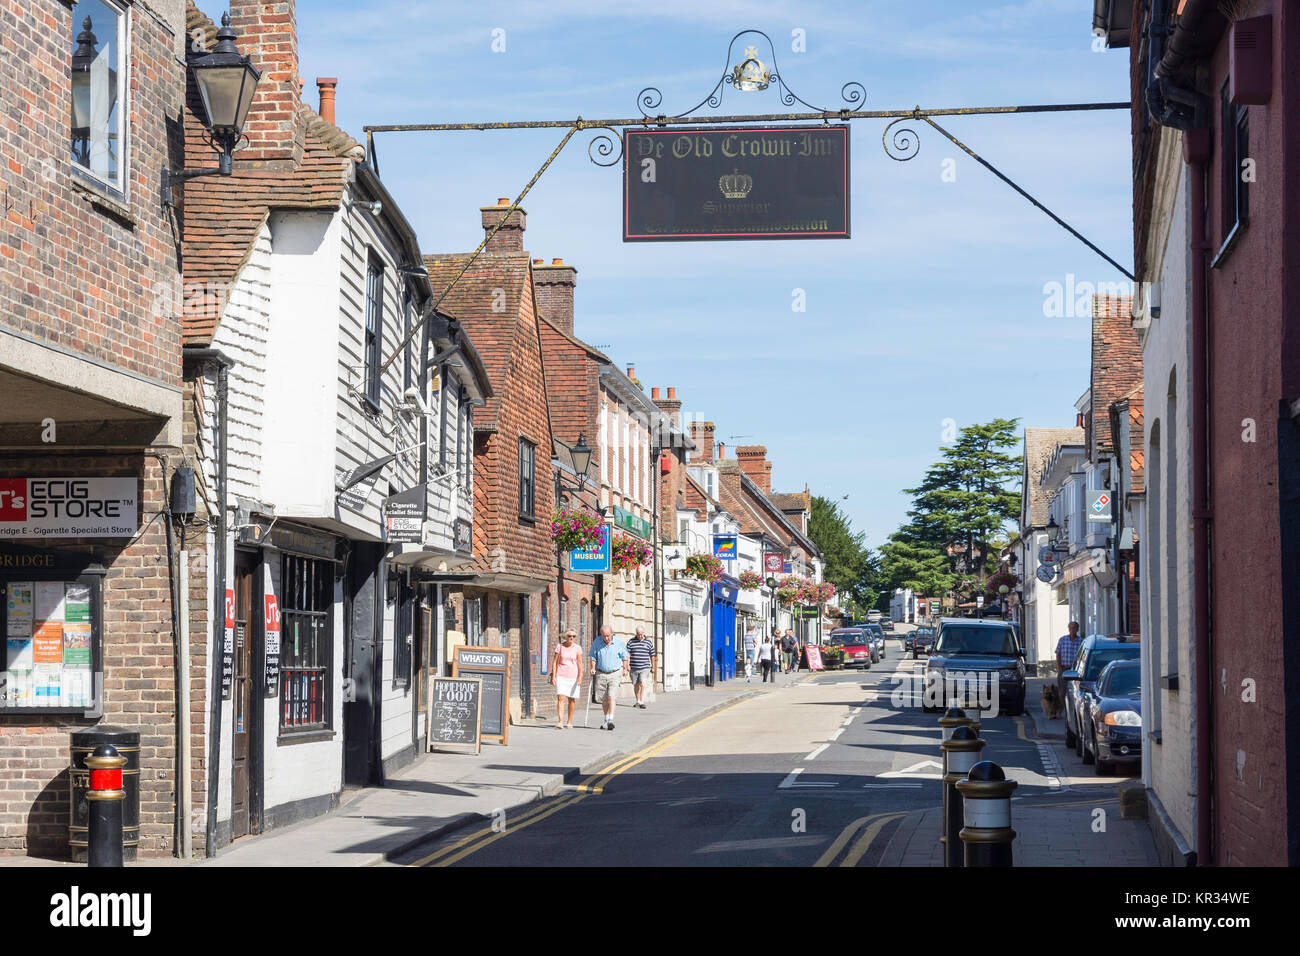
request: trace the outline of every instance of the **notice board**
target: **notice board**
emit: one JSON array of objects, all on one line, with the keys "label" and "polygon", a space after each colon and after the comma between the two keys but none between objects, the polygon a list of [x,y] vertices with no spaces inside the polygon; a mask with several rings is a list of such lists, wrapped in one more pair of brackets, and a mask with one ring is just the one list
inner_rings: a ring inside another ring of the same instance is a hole
[{"label": "notice board", "polygon": [[475,677],[434,677],[429,686],[428,721],[429,734],[428,750],[470,747],[477,753],[481,751],[482,679]]},{"label": "notice board", "polygon": [[454,649],[453,662],[453,677],[476,677],[482,681],[481,696],[480,736],[484,739],[495,739],[504,745],[508,744],[508,702],[511,649],[463,645],[457,645]]}]

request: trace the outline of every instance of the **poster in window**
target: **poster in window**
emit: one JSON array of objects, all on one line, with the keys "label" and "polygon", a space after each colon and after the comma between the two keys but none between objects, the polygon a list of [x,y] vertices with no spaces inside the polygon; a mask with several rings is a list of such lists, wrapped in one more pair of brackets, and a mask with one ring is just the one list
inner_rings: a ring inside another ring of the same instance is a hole
[{"label": "poster in window", "polygon": [[34,634],[33,660],[36,665],[54,665],[61,668],[63,661],[63,621],[47,621],[38,622]]},{"label": "poster in window", "polygon": [[59,706],[61,695],[61,665],[37,663],[33,666],[32,677],[34,692],[34,706],[51,707]]},{"label": "poster in window", "polygon": [[53,620],[61,621],[64,619],[63,608],[65,589],[64,581],[37,581],[35,585],[35,619],[38,623],[42,621]]},{"label": "poster in window", "polygon": [[63,619],[67,622],[90,623],[90,589],[89,585],[68,581],[65,585],[64,598],[64,612]]},{"label": "poster in window", "polygon": [[8,586],[7,607],[7,638],[29,640],[32,634],[33,620],[33,585],[29,582],[14,582]]},{"label": "poster in window", "polygon": [[234,589],[225,589],[225,609],[222,674],[221,680],[222,700],[231,700],[233,681],[234,655]]}]

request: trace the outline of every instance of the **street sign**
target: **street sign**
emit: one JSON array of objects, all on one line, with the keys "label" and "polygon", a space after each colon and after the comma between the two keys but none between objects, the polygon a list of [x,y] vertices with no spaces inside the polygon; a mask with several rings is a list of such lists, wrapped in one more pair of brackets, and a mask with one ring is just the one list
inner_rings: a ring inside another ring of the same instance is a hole
[{"label": "street sign", "polygon": [[734,561],[737,555],[738,539],[737,534],[715,534],[713,538],[714,556],[719,559],[727,561]]},{"label": "street sign", "polygon": [[1113,496],[1107,489],[1089,491],[1088,522],[1103,522],[1110,523],[1113,519]]},{"label": "street sign", "polygon": [[610,571],[610,562],[612,543],[612,526],[606,523],[604,540],[601,545],[575,549],[568,552],[568,570],[577,573],[606,573]]},{"label": "street sign", "polygon": [[1045,564],[1054,564],[1056,561],[1056,553],[1051,545],[1044,545],[1039,549],[1038,556],[1040,563]]},{"label": "street sign", "polygon": [[1055,566],[1041,565],[1036,572],[1036,577],[1041,581],[1045,583],[1051,583],[1055,577]]},{"label": "street sign", "polygon": [[627,130],[624,134],[624,241],[654,241],[793,238],[849,238],[849,126],[837,125],[810,126],[726,127]]}]

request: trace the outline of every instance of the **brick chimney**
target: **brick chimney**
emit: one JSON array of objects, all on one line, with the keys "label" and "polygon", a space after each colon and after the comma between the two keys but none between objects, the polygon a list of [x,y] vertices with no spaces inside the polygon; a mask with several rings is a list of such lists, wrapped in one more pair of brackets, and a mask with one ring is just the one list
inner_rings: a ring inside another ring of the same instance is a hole
[{"label": "brick chimney", "polygon": [[691,426],[691,437],[697,448],[691,460],[693,462],[713,462],[713,447],[715,426],[713,422],[706,422],[692,421]]},{"label": "brick chimney", "polygon": [[717,442],[716,446],[717,450],[716,454],[717,460],[721,460],[725,458],[725,444],[722,442]]},{"label": "brick chimney", "polygon": [[736,456],[739,461],[742,472],[752,481],[766,493],[770,494],[770,465],[766,460],[766,447],[759,445],[739,446],[736,450]]},{"label": "brick chimney", "polygon": [[305,143],[305,124],[299,112],[301,93],[295,0],[229,0],[231,27],[236,31],[236,43],[241,53],[249,57],[262,74],[245,126],[249,142],[239,153],[239,165],[245,168],[290,169],[302,160]]},{"label": "brick chimney", "polygon": [[562,258],[553,258],[550,265],[543,265],[543,260],[535,258],[533,275],[538,310],[544,317],[569,335],[574,335],[574,298],[576,286],[576,268],[563,262]]},{"label": "brick chimney", "polygon": [[316,82],[319,92],[319,104],[318,115],[324,120],[332,125],[335,124],[335,98],[338,81],[337,77],[316,77]]},{"label": "brick chimney", "polygon": [[[506,222],[488,242],[484,250],[484,255],[507,255],[523,253],[523,235],[526,225],[525,212],[521,207],[512,212]],[[485,234],[489,234],[510,206],[511,201],[508,197],[498,198],[495,206],[481,207],[481,221]],[[569,328],[573,327],[570,319]]]}]

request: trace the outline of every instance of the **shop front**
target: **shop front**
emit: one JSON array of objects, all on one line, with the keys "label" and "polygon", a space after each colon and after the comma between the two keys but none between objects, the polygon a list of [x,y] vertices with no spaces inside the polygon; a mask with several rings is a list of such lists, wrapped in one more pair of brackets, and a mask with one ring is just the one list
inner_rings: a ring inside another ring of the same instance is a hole
[{"label": "shop front", "polygon": [[736,604],[740,589],[738,581],[733,578],[725,577],[712,587],[711,630],[711,643],[714,680],[725,681],[735,677],[737,673],[736,626]]},{"label": "shop front", "polygon": [[663,595],[664,622],[663,681],[665,691],[687,690],[693,686],[692,680],[703,660],[698,663],[694,655],[694,637],[698,620],[705,603],[703,585],[684,579],[665,579]]}]

